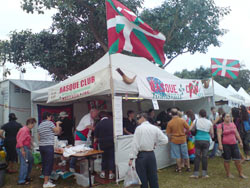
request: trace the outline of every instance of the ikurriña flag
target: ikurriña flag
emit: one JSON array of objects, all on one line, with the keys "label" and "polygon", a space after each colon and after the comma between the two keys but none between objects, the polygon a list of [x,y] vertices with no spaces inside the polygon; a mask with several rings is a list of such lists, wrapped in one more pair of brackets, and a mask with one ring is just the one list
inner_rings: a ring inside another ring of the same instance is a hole
[{"label": "ikurri\u00f1a flag", "polygon": [[237,78],[239,74],[240,66],[239,60],[222,59],[218,58],[211,58],[211,62],[212,76],[220,76],[229,78],[234,79],[236,79]]},{"label": "ikurri\u00f1a flag", "polygon": [[108,28],[108,40],[109,52],[110,54],[119,53],[123,51],[123,50],[131,52],[139,56],[144,57],[158,64],[163,65],[165,62],[163,47],[166,39],[164,35],[159,32],[154,30],[133,13],[132,11],[118,1],[116,0],[106,0],[107,30]]}]

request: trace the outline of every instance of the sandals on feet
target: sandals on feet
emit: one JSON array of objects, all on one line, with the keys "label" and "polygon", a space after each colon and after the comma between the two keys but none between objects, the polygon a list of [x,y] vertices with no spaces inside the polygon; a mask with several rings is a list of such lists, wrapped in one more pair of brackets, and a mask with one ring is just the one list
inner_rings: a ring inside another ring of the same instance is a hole
[{"label": "sandals on feet", "polygon": [[231,179],[236,178],[231,174],[227,176],[227,177]]},{"label": "sandals on feet", "polygon": [[244,179],[248,179],[248,177],[244,175],[240,175],[240,178]]},{"label": "sandals on feet", "polygon": [[186,170],[187,172],[191,172],[191,168],[187,168]]},{"label": "sandals on feet", "polygon": [[181,173],[181,167],[180,169],[177,167],[176,166],[175,172]]}]

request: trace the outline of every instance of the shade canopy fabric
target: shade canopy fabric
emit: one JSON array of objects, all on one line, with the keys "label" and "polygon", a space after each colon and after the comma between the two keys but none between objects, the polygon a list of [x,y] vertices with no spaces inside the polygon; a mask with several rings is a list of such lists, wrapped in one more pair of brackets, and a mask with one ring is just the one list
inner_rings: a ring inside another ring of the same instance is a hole
[{"label": "shade canopy fabric", "polygon": [[[66,102],[90,96],[94,96],[110,94],[112,89],[110,80],[111,76],[112,76],[114,92],[124,94],[134,94],[138,95],[139,93],[138,85],[137,80],[144,77],[154,77],[172,80],[181,80],[181,79],[169,73],[165,70],[157,66],[151,62],[144,58],[140,57],[134,57],[122,54],[115,54],[111,56],[111,61],[108,56],[110,55],[106,54],[101,58],[88,68],[69,78],[53,86],[43,90],[39,90],[34,92],[32,96],[32,100],[35,101],[43,100],[48,96],[48,103]],[[112,68],[112,75],[110,70],[110,61]],[[129,83],[125,82],[129,80]],[[134,79],[132,78],[137,77]]]},{"label": "shade canopy fabric", "polygon": [[241,87],[238,92],[239,94],[245,98],[245,104],[246,106],[250,106],[250,95],[246,92],[244,88]]},{"label": "shade canopy fabric", "polygon": [[219,84],[218,82],[214,81],[214,97],[215,101],[227,101],[232,102],[238,105],[238,106],[242,104],[244,104],[244,100],[242,99],[236,98],[234,92],[233,92]]}]

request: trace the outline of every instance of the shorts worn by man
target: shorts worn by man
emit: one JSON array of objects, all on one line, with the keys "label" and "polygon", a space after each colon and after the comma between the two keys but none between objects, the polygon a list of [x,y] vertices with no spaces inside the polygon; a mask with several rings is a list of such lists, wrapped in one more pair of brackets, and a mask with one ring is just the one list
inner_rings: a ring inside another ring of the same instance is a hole
[{"label": "shorts worn by man", "polygon": [[166,132],[170,139],[171,145],[171,157],[175,159],[176,159],[179,172],[181,169],[181,159],[188,160],[189,158],[187,146],[186,136],[184,130],[184,129],[189,130],[190,127],[189,126],[185,120],[179,117],[178,118],[178,113],[177,109],[172,109],[171,112],[173,116],[172,120],[168,123]]}]

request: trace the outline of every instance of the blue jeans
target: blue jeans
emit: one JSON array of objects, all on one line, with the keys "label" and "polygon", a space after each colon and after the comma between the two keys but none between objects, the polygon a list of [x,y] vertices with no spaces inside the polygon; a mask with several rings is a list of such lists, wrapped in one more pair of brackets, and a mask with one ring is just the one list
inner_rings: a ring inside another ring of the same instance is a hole
[{"label": "blue jeans", "polygon": [[39,146],[40,154],[41,154],[42,164],[42,174],[45,176],[50,176],[52,172],[53,168],[54,160],[54,147],[53,145],[49,145],[47,146]]},{"label": "blue jeans", "polygon": [[214,143],[214,146],[212,151],[210,155],[209,156],[210,158],[215,157],[215,155],[218,149],[218,145],[219,147],[218,143]]},{"label": "blue jeans", "polygon": [[[31,174],[32,167],[34,160],[32,154],[30,150],[27,146],[24,146],[24,149],[26,154],[25,159],[23,156],[21,152],[21,149],[19,148],[15,149],[17,150],[18,158],[19,156],[20,165],[20,169],[19,174],[18,183],[22,183],[26,182],[26,179],[29,178],[30,172]],[[28,162],[25,161],[28,160]]]}]

